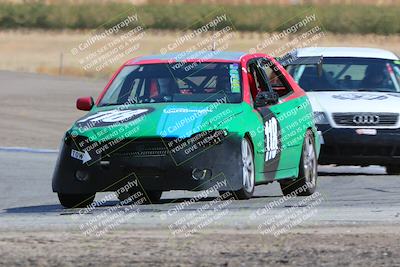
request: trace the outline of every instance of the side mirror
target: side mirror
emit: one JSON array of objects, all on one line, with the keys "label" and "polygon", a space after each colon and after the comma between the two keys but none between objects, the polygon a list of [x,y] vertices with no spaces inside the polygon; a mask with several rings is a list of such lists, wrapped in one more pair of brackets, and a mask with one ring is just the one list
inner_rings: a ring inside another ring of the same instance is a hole
[{"label": "side mirror", "polygon": [[264,92],[259,92],[256,97],[255,106],[256,107],[264,107],[264,106],[277,104],[279,100],[279,96],[276,92],[262,91]]},{"label": "side mirror", "polygon": [[92,97],[81,97],[77,99],[76,104],[77,109],[85,111],[90,111],[94,104],[94,101]]}]

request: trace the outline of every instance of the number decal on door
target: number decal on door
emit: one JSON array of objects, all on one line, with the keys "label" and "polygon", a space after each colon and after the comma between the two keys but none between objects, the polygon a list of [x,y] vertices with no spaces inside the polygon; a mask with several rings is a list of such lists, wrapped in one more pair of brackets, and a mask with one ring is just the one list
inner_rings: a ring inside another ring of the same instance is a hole
[{"label": "number decal on door", "polygon": [[271,160],[275,158],[278,152],[278,123],[276,119],[277,118],[272,117],[272,118],[265,122],[265,136],[266,144],[265,151],[266,149],[265,161],[267,161]]}]

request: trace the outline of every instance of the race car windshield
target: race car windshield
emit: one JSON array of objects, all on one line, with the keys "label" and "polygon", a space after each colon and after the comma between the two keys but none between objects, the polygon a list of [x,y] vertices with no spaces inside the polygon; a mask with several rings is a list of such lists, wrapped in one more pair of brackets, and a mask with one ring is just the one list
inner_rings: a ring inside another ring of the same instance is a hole
[{"label": "race car windshield", "polygon": [[336,57],[338,58],[323,58],[322,71],[318,71],[317,65],[289,65],[287,69],[301,87],[307,91],[362,91],[385,92],[400,92],[400,62],[391,60],[364,58]]},{"label": "race car windshield", "polygon": [[237,103],[241,101],[241,91],[240,66],[236,63],[179,63],[169,64],[153,64],[133,65],[124,67],[113,81],[106,93],[99,103],[100,106],[115,105],[120,105],[126,103],[138,104],[143,103],[182,102],[216,102],[224,99],[229,103]]}]

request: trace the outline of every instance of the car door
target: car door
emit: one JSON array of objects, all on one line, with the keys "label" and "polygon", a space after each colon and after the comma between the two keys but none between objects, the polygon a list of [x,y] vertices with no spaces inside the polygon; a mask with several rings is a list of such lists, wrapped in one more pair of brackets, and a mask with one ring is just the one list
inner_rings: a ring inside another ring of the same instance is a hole
[{"label": "car door", "polygon": [[247,73],[249,79],[251,95],[254,103],[254,108],[262,121],[262,133],[259,131],[263,136],[264,144],[257,144],[255,150],[259,153],[263,153],[263,165],[264,177],[266,181],[271,181],[275,179],[279,164],[281,151],[280,148],[280,125],[275,113],[270,109],[274,106],[269,105],[259,106],[259,107],[255,105],[257,95],[263,92],[272,92],[272,89],[269,85],[266,78],[265,73],[263,73],[261,62],[259,58],[248,61]]},{"label": "car door", "polygon": [[[281,139],[278,141],[280,150],[278,170],[283,171],[277,174],[278,178],[280,176],[287,177],[287,173],[283,172],[286,170],[298,168],[298,158],[299,144],[302,144],[303,140],[303,134],[304,130],[301,122],[303,113],[301,110],[301,102],[297,97],[293,97],[294,91],[276,64],[268,59],[265,58],[261,59],[259,64],[268,85],[269,89],[275,92],[279,95],[279,103],[269,107],[271,112],[274,114],[279,126],[279,132],[277,136]],[[266,129],[266,131],[270,131],[270,129]]]}]

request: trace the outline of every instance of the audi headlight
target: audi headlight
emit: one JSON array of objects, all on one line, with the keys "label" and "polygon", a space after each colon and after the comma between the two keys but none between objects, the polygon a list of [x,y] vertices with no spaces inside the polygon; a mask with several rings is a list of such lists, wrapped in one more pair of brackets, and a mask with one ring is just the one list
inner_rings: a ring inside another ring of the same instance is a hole
[{"label": "audi headlight", "polygon": [[329,122],[327,118],[327,115],[323,112],[314,112],[314,121],[316,125],[321,124],[329,124]]}]

